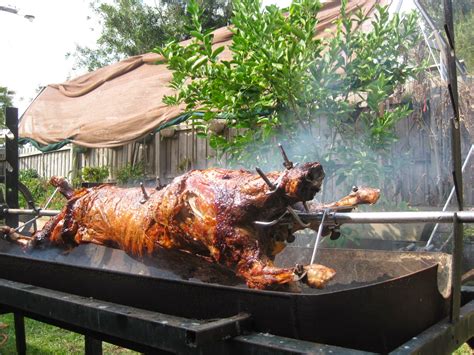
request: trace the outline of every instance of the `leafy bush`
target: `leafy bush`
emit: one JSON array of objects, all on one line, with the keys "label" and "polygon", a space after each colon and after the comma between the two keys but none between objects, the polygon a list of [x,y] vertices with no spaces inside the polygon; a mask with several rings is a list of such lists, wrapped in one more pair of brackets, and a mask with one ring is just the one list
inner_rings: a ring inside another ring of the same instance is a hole
[{"label": "leafy bush", "polygon": [[[381,106],[395,91],[397,87],[415,75],[418,69],[407,58],[406,53],[418,41],[415,15],[390,17],[387,7],[377,6],[374,19],[369,18],[360,11],[351,17],[345,13],[346,1],[342,1],[341,14],[335,34],[327,40],[316,39],[316,28],[319,3],[313,0],[293,0],[286,15],[275,6],[268,6],[262,12],[260,0],[235,0],[232,20],[233,42],[230,48],[233,56],[231,61],[219,60],[223,47],[212,48],[213,34],[202,29],[200,22],[201,11],[195,1],[191,1],[188,8],[192,21],[190,32],[193,37],[190,44],[184,48],[175,41],[157,51],[165,57],[173,74],[172,86],[178,94],[164,98],[168,105],[186,104],[188,112],[201,111],[191,118],[201,136],[209,136],[212,147],[230,155],[236,161],[266,160],[262,152],[274,149],[276,138],[289,146],[301,146],[300,158],[307,154],[323,158],[314,127],[318,126],[319,119],[324,118],[335,132],[328,150],[330,156],[342,147],[356,152],[365,147],[382,154],[397,139],[394,129],[397,123],[411,112],[405,105],[382,111]],[[229,127],[237,128],[238,133],[229,137],[214,134],[208,128],[208,123],[215,118],[225,118]],[[372,31],[353,31],[354,26],[365,27],[370,23]]]},{"label": "leafy bush", "polygon": [[134,165],[133,165],[129,163],[117,171],[117,181],[121,184],[126,184],[135,180],[139,180],[139,179],[143,178],[145,171],[144,173],[144,168],[142,163],[141,162]]},{"label": "leafy bush", "polygon": [[109,175],[109,168],[105,166],[101,167],[86,167],[82,168],[81,173],[82,180],[86,182],[92,182],[99,183],[104,182],[104,181]]},{"label": "leafy bush", "polygon": [[[28,169],[24,170],[19,170],[19,178],[20,182],[24,184],[28,189],[31,193],[35,204],[38,207],[44,207],[46,203],[55,190],[53,186],[49,184],[48,180],[42,177],[38,174],[36,170],[32,169]],[[60,209],[64,206],[65,200],[60,194],[56,194],[48,207],[50,209]],[[28,208],[28,204],[23,195],[19,193],[19,206],[22,208]]]}]

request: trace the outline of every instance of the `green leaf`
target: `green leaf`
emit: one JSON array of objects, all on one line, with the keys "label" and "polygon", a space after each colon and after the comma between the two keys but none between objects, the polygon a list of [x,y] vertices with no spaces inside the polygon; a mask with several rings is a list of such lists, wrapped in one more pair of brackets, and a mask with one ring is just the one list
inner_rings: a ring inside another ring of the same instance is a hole
[{"label": "green leaf", "polygon": [[222,46],[217,48],[212,52],[211,58],[212,56],[213,60],[215,58],[226,49],[224,48],[226,47]]},{"label": "green leaf", "polygon": [[202,57],[195,61],[191,68],[191,70],[195,70],[206,63],[208,60],[208,58],[206,57]]},{"label": "green leaf", "polygon": [[202,33],[195,30],[191,30],[193,31],[190,31],[190,34],[197,39],[201,41],[203,41],[204,37]]}]

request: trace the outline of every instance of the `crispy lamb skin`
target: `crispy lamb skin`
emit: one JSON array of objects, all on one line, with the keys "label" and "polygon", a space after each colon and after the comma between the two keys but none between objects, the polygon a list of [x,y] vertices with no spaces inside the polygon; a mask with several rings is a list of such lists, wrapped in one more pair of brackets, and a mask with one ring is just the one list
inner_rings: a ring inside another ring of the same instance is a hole
[{"label": "crispy lamb skin", "polygon": [[[301,201],[310,201],[320,189],[324,176],[324,172],[320,163],[306,163],[287,171],[267,173],[268,178],[279,185],[273,192],[258,175],[244,170],[209,169],[192,171],[174,179],[171,184],[160,190],[147,189],[148,199],[144,200],[141,188],[123,188],[107,185],[73,191],[62,178],[52,178],[51,183],[58,188],[68,200],[67,204],[58,216],[54,217],[33,238],[33,245],[43,242],[70,247],[83,243],[93,243],[116,247],[137,255],[151,253],[157,248],[172,248],[199,255],[235,270],[236,274],[245,279],[250,288],[266,288],[272,285],[292,282],[295,278],[294,268],[278,268],[273,265],[272,260],[278,243],[272,234],[272,229],[263,230],[255,228],[253,222],[257,220],[270,220],[282,214],[287,207]],[[334,270],[327,268],[324,273],[322,285],[334,275]]]}]

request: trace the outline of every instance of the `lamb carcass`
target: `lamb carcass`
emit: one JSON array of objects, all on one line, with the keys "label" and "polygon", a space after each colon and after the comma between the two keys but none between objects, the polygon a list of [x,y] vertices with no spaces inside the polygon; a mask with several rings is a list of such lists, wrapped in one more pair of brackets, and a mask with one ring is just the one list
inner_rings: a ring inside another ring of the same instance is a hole
[{"label": "lamb carcass", "polygon": [[[158,248],[176,249],[201,256],[235,270],[236,274],[244,279],[249,287],[263,289],[273,285],[291,283],[299,278],[296,268],[280,268],[273,265],[274,256],[284,248],[283,234],[288,234],[288,227],[258,228],[253,222],[257,220],[271,220],[285,212],[288,206],[295,205],[299,202],[310,201],[320,189],[324,176],[323,168],[318,162],[300,164],[283,172],[267,173],[267,178],[275,183],[273,189],[258,175],[248,171],[220,169],[194,170],[176,178],[163,189],[123,188],[107,185],[85,189],[73,190],[64,178],[54,178],[50,180],[68,200],[60,214],[50,219],[48,223],[30,239],[16,235],[12,229],[4,228],[4,232],[17,242],[32,246],[48,243],[69,248],[85,242],[115,247],[136,255],[151,253]],[[304,268],[311,277],[309,284],[321,287],[336,274],[333,269],[320,265],[309,265]],[[377,192],[367,200],[351,201],[350,205],[375,202],[378,196]],[[313,211],[325,206],[312,206]],[[292,232],[302,227],[295,226]],[[318,227],[313,223],[312,228]]]}]

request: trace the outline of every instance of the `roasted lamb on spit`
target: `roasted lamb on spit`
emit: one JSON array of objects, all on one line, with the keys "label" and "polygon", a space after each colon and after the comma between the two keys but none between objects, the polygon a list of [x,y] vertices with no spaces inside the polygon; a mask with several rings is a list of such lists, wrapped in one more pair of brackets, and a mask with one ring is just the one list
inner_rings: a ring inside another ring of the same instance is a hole
[{"label": "roasted lamb on spit", "polygon": [[[307,205],[305,201],[310,201],[320,189],[324,176],[323,168],[318,162],[311,162],[288,168],[282,172],[274,172],[264,175],[265,179],[249,171],[220,169],[194,170],[176,178],[168,185],[162,189],[124,188],[108,185],[84,189],[73,190],[65,179],[54,177],[50,181],[67,199],[67,203],[59,215],[51,218],[43,228],[31,237],[19,235],[13,228],[3,227],[6,238],[26,246],[32,247],[48,244],[70,248],[83,243],[92,243],[119,248],[136,255],[151,253],[158,248],[176,249],[201,256],[209,261],[218,263],[235,270],[236,274],[244,279],[249,287],[263,289],[274,285],[291,283],[301,278],[301,274],[305,273],[309,285],[321,287],[336,274],[333,269],[320,265],[296,266],[292,268],[280,268],[273,265],[274,256],[284,248],[287,238],[302,227],[300,223],[290,227],[277,224],[268,228],[261,228],[253,222],[260,220],[272,220],[289,209],[294,212],[293,208],[308,208],[313,211],[333,206],[345,206],[349,208],[361,203],[374,203],[378,197],[378,189],[361,189],[336,203],[323,206]],[[318,228],[317,223],[312,222],[310,228]]]}]

